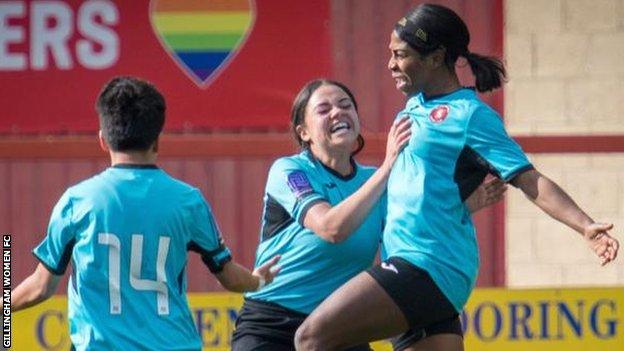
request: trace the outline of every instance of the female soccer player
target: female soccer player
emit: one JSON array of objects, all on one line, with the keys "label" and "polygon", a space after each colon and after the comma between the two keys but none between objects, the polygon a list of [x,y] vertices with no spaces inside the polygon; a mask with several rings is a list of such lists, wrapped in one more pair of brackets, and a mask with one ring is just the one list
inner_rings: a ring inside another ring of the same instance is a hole
[{"label": "female soccer player", "polygon": [[[606,232],[612,228],[611,224],[597,223],[580,209],[558,185],[534,169],[521,149],[506,133],[499,115],[479,99],[474,89],[461,87],[455,71],[455,64],[459,56],[465,58],[476,78],[476,90],[480,92],[490,91],[500,86],[505,74],[503,65],[499,60],[470,52],[468,46],[470,37],[466,26],[457,14],[443,6],[424,4],[410,11],[396,25],[391,35],[389,47],[391,54],[388,66],[397,88],[408,97],[406,107],[398,116],[408,115],[412,123],[412,139],[398,157],[388,181],[388,211],[383,239],[387,260],[380,265],[358,275],[325,300],[307,319],[297,332],[296,345],[298,350],[335,350],[403,333],[395,342],[395,350],[463,350],[463,340],[457,316],[464,306],[474,286],[478,269],[478,254],[474,228],[468,212],[462,202],[488,172],[522,190],[531,201],[552,217],[579,232],[604,265],[615,259],[619,243]],[[439,334],[427,339],[427,329],[435,329]]]},{"label": "female soccer player", "polygon": [[[355,98],[347,87],[337,82],[317,79],[307,84],[295,99],[291,116],[294,135],[303,150],[300,154],[279,159],[271,166],[266,187],[263,222],[255,266],[261,265],[275,255],[280,255],[282,270],[272,284],[256,292],[246,294],[245,302],[238,319],[232,345],[234,351],[247,350],[294,350],[294,332],[310,312],[335,290],[351,278],[371,266],[379,245],[385,214],[385,203],[383,196],[390,171],[397,156],[410,137],[410,120],[398,119],[389,132],[385,159],[379,169],[363,166],[354,161],[353,155],[363,147]],[[471,201],[475,209],[489,204],[505,190],[501,182],[477,193],[491,195],[489,199],[485,196],[474,196]],[[369,350],[368,345],[364,342],[352,350]]]},{"label": "female soccer player", "polygon": [[46,237],[32,252],[40,262],[34,272],[11,292],[11,310],[16,311],[41,303],[53,295],[71,260],[73,270],[68,285],[68,309],[71,350],[201,350],[202,343],[190,311],[186,295],[186,267],[189,249],[200,254],[204,263],[226,289],[239,292],[254,290],[272,281],[278,270],[272,269],[280,257],[269,258],[266,264],[251,272],[234,261],[220,234],[210,207],[199,190],[170,176],[156,165],[160,135],[164,125],[166,106],[164,97],[151,83],[132,77],[116,77],[105,85],[97,100],[97,107],[100,123],[100,145],[110,155],[111,167],[67,189],[53,210]]}]

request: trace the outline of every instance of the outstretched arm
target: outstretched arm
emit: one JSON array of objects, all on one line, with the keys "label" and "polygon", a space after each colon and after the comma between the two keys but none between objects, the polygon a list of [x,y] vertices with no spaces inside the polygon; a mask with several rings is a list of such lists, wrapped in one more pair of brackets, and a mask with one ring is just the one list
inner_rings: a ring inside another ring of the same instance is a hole
[{"label": "outstretched arm", "polygon": [[321,202],[312,206],[308,211],[303,222],[304,226],[308,228],[325,240],[332,243],[337,243],[344,240],[360,226],[366,217],[385,191],[391,169],[400,152],[408,142],[411,135],[411,121],[406,116],[392,125],[388,136],[385,160],[377,171],[354,193],[338,204],[332,207],[328,202]]},{"label": "outstretched arm", "polygon": [[229,291],[240,292],[255,291],[261,289],[264,285],[272,282],[275,277],[279,272],[281,267],[276,265],[281,256],[277,255],[264,264],[257,268],[253,272],[236,262],[230,261],[223,266],[223,270],[215,275],[222,286]]},{"label": "outstretched arm", "polygon": [[34,272],[15,288],[11,293],[11,311],[18,311],[38,304],[44,301],[53,295],[62,276],[55,275],[49,271],[43,264],[39,263]]},{"label": "outstretched arm", "polygon": [[616,258],[619,247],[618,241],[609,235],[607,231],[613,228],[613,224],[597,223],[582,210],[563,189],[559,187],[556,183],[535,170],[529,170],[517,176],[512,182],[515,186],[519,187],[530,200],[553,218],[565,224],[579,233],[582,234],[588,245],[596,254],[601,260],[601,264],[604,265],[612,261]]}]

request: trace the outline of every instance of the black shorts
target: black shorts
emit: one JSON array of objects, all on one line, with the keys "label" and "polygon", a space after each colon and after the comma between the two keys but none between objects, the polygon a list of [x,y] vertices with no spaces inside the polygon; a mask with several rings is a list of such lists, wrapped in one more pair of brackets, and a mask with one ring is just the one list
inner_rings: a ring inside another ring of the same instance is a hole
[{"label": "black shorts", "polygon": [[[294,337],[296,331],[308,315],[281,306],[274,303],[250,299],[246,298],[236,321],[236,328],[233,334],[232,341],[232,351],[294,351]],[[362,345],[357,347],[351,348],[347,351],[371,351],[369,345]]]},{"label": "black shorts", "polygon": [[452,304],[435,283],[427,272],[398,257],[392,257],[367,271],[389,295],[405,316],[410,328],[407,332],[393,339],[394,350],[401,350],[427,336],[438,334],[452,334],[463,335],[458,313]]},{"label": "black shorts", "polygon": [[398,336],[391,338],[390,340],[393,346],[393,351],[401,351],[415,343],[429,336],[440,334],[455,334],[463,337],[462,326],[458,315],[456,317],[448,319],[432,324],[420,329],[410,329],[406,332]]}]

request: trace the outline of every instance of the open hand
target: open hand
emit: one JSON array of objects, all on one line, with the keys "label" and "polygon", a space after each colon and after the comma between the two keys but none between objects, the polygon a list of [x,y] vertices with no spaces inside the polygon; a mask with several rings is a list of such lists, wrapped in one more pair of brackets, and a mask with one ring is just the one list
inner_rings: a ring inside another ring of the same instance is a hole
[{"label": "open hand", "polygon": [[278,274],[281,269],[277,264],[281,257],[280,255],[276,255],[262,265],[255,269],[252,273],[252,275],[258,278],[260,282],[259,287],[260,288],[266,284],[271,283]]},{"label": "open hand", "polygon": [[616,258],[619,247],[619,242],[609,234],[606,231],[613,229],[613,224],[599,223],[593,223],[585,228],[583,235],[588,245],[596,254],[600,258],[602,267]]},{"label": "open hand", "polygon": [[465,201],[468,208],[471,213],[475,213],[481,209],[489,206],[501,200],[508,187],[504,182],[497,178],[493,178],[483,182]]},{"label": "open hand", "polygon": [[384,162],[391,167],[401,151],[407,144],[411,136],[411,128],[412,122],[408,116],[404,116],[392,123],[387,139],[386,154]]}]

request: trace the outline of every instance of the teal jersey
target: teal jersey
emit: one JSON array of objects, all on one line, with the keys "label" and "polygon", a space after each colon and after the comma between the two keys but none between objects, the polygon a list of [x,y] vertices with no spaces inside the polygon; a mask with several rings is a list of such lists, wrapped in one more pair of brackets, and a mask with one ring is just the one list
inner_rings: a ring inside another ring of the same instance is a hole
[{"label": "teal jersey", "polygon": [[261,265],[277,254],[282,256],[279,265],[283,268],[273,282],[257,292],[247,293],[246,297],[274,303],[298,312],[308,314],[328,296],[340,286],[359,273],[371,266],[377,251],[382,232],[385,210],[381,200],[376,204],[359,228],[341,243],[334,244],[327,242],[310,230],[303,226],[303,221],[309,208],[315,204],[324,201],[335,206],[359,189],[374,172],[374,168],[361,166],[352,161],[354,171],[350,176],[342,177],[313,158],[308,150],[296,155],[278,159],[272,166],[269,172],[264,199],[264,209],[260,241],[256,256],[256,266]]},{"label": "teal jersey", "polygon": [[68,189],[54,207],[45,240],[32,251],[40,262],[57,275],[63,274],[70,261],[73,267],[68,286],[68,317],[72,344],[78,350],[200,350],[202,346],[186,298],[186,274],[187,252],[191,250],[200,253],[203,260],[213,272],[218,272],[231,257],[229,251],[224,245],[210,209],[199,190],[173,178],[154,166],[117,165]]},{"label": "teal jersey", "polygon": [[388,212],[383,239],[385,256],[402,258],[427,271],[458,311],[462,310],[474,286],[477,277],[479,260],[475,231],[469,211],[463,202],[478,186],[489,172],[507,182],[532,166],[520,147],[506,133],[501,119],[496,112],[481,101],[472,89],[464,88],[446,95],[428,98],[420,94],[410,98],[405,109],[397,117],[408,115],[412,122],[412,136],[409,143],[399,156],[390,175],[388,186]]}]

